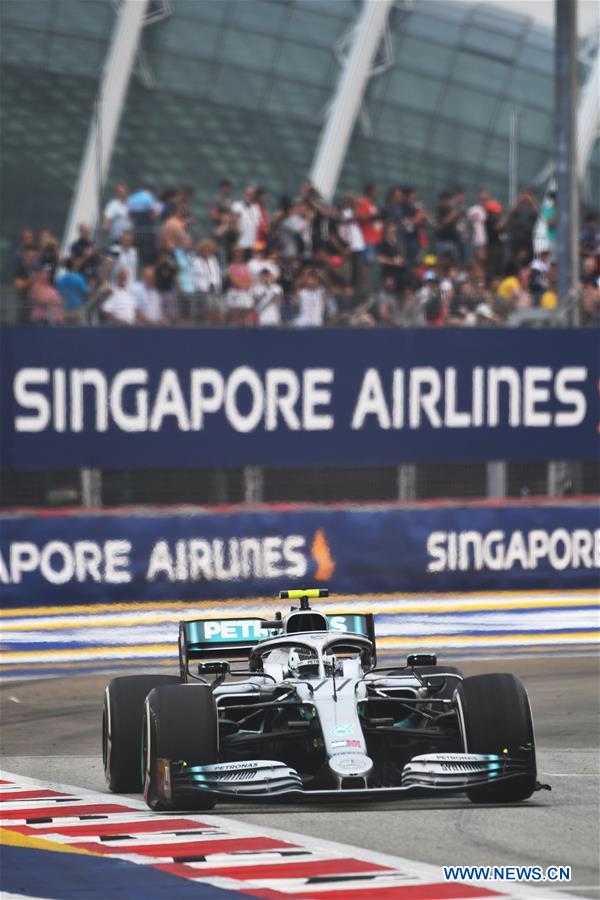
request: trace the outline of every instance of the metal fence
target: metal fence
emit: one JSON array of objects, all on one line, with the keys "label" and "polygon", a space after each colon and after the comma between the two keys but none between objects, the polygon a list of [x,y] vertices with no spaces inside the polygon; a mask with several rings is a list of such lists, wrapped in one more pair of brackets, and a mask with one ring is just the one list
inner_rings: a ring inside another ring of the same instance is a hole
[{"label": "metal fence", "polygon": [[573,463],[531,462],[452,464],[417,463],[394,466],[275,468],[271,467],[123,469],[0,470],[0,506],[5,509],[12,508],[116,507],[132,505],[213,505],[269,503],[321,503],[468,500],[483,498],[497,499],[600,494],[600,468],[596,459]]}]

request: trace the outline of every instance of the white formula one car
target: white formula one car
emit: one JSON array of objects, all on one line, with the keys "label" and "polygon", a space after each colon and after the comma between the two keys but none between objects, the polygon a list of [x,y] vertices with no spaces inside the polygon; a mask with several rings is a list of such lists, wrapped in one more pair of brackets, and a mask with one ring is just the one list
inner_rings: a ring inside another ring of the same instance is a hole
[{"label": "white formula one car", "polygon": [[[435,654],[410,654],[404,667],[377,667],[373,615],[351,614],[330,615],[310,608],[308,600],[329,595],[325,590],[281,591],[280,599],[299,599],[300,605],[270,621],[253,618],[185,621],[180,623],[180,676],[140,675],[116,678],[106,687],[103,718],[103,762],[108,786],[115,792],[143,791],[147,803],[154,810],[208,809],[221,800],[380,799],[463,792],[475,803],[523,801],[542,786],[537,782],[533,723],[527,693],[519,679],[511,674],[487,674],[465,677],[454,667],[438,665]],[[231,662],[245,660],[246,668],[233,668]]]}]

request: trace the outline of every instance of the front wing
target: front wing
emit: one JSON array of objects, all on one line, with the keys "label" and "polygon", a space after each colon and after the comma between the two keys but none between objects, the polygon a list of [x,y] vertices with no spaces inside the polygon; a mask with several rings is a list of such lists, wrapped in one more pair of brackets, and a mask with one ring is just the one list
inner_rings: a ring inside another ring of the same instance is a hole
[{"label": "front wing", "polygon": [[270,760],[258,760],[199,766],[189,765],[182,761],[171,762],[160,759],[158,792],[162,799],[176,802],[178,797],[189,799],[192,794],[210,795],[221,800],[273,801],[281,798],[294,801],[380,799],[408,798],[436,793],[461,793],[478,786],[509,781],[532,773],[532,763],[506,756],[458,753],[445,754],[429,754],[413,757],[403,768],[401,784],[388,787],[367,787],[340,789],[306,789],[297,771],[278,761]]}]

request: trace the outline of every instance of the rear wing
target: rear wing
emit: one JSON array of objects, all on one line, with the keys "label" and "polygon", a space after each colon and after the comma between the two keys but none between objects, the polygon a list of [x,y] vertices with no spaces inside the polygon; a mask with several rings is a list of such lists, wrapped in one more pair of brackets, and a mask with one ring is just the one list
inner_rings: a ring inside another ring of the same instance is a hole
[{"label": "rear wing", "polygon": [[[182,672],[187,671],[189,661],[212,659],[247,660],[250,650],[262,641],[282,633],[281,629],[273,626],[274,622],[255,617],[188,620],[180,622],[179,639],[179,649]],[[373,614],[339,613],[326,616],[331,634],[343,633],[360,635],[368,638],[375,645],[375,635]]]}]

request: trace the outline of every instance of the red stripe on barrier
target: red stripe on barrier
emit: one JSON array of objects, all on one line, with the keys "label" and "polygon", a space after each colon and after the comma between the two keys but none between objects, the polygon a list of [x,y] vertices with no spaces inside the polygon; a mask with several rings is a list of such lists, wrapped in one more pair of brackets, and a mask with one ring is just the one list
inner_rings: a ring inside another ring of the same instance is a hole
[{"label": "red stripe on barrier", "polygon": [[[373,898],[384,900],[464,900],[481,897],[505,897],[509,895],[462,883],[435,883],[388,886],[366,885],[360,888],[353,888],[337,891],[320,891],[317,885],[313,890],[308,884],[301,895],[297,894],[297,900],[335,900],[339,898],[345,900],[369,900]],[[276,890],[244,888],[254,896],[263,900],[281,900],[282,894]]]},{"label": "red stripe on barrier", "polygon": [[234,836],[228,839],[182,842],[175,842],[149,845],[119,842],[113,846],[108,846],[104,844],[84,842],[76,845],[80,848],[108,855],[116,855],[133,854],[156,857],[179,857],[202,856],[233,851],[261,851],[275,849],[289,849],[297,846],[286,842],[266,837],[258,837],[238,838]]},{"label": "red stripe on barrier", "polygon": [[56,804],[52,806],[37,808],[25,807],[15,810],[0,810],[0,819],[22,819],[51,818],[97,814],[132,812],[130,807],[114,804],[93,804],[77,806],[62,804]]},{"label": "red stripe on barrier", "polygon": [[55,833],[75,837],[130,834],[150,832],[162,832],[169,833],[182,830],[192,830],[216,827],[209,824],[196,822],[186,819],[165,818],[157,819],[153,818],[145,820],[130,822],[121,821],[105,823],[62,826],[60,824],[41,827],[36,827],[29,825],[16,826],[12,829],[24,834],[36,836]]},{"label": "red stripe on barrier", "polygon": [[0,791],[0,802],[7,802],[31,799],[42,799],[52,797],[67,796],[59,792],[51,790],[37,789],[38,790],[14,791]]},{"label": "red stripe on barrier", "polygon": [[155,867],[169,873],[190,878],[200,879],[204,877],[223,876],[239,880],[265,878],[293,878],[355,873],[367,874],[394,871],[388,867],[350,858],[336,858],[274,863],[232,867],[226,865],[207,867],[199,869],[183,864],[162,864]]}]

